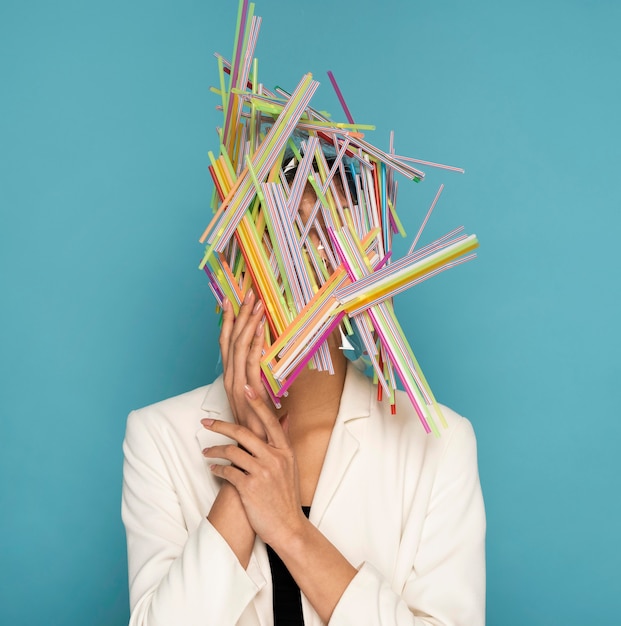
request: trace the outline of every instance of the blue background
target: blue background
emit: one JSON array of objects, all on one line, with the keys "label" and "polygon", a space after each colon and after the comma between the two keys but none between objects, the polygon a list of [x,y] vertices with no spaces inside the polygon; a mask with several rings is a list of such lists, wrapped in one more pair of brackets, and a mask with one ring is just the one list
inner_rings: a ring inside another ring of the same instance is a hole
[{"label": "blue background", "polygon": [[[261,0],[256,12],[265,18],[257,53],[263,83],[293,88],[307,70],[323,83],[313,103],[343,118],[324,73],[333,69],[356,121],[378,124],[370,140],[386,149],[390,129],[396,130],[397,152],[466,167],[466,176],[432,171],[420,186],[401,181],[399,209],[411,239],[441,181],[448,185],[425,236],[427,241],[461,223],[481,238],[480,259],[407,292],[396,301],[406,332],[438,398],[472,419],[479,439],[480,468],[488,512],[488,623],[493,626],[619,624],[621,609],[619,589],[621,488],[619,385],[620,262],[617,249],[621,220],[620,44],[621,4],[612,0],[545,0],[456,2],[314,0],[308,3]],[[69,1],[3,0],[0,5],[1,409],[0,434],[0,623],[13,625],[122,625],[128,618],[125,539],[119,515],[124,421],[129,410],[211,381],[218,356],[213,299],[197,267],[202,251],[197,239],[209,219],[208,149],[216,149],[217,97],[208,91],[217,80],[214,50],[230,57],[237,5],[234,0]]]}]

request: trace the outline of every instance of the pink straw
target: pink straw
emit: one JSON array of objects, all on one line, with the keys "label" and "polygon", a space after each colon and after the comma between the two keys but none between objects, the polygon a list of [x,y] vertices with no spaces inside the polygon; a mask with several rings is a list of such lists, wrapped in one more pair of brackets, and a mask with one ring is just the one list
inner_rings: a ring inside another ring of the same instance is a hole
[{"label": "pink straw", "polygon": [[350,124],[355,124],[354,120],[350,112],[340,89],[332,72],[333,71],[328,71],[327,74],[345,114],[346,118]]}]

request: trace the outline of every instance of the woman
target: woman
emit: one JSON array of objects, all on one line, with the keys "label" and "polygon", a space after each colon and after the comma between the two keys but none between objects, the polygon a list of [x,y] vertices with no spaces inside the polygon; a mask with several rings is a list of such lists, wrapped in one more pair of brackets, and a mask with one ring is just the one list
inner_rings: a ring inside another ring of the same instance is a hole
[{"label": "woman", "polygon": [[[327,340],[332,366],[323,347],[316,363],[322,366],[299,373],[310,337],[314,349],[347,310],[378,373],[382,374],[369,321],[379,310],[380,320],[372,323],[381,343],[392,385],[393,363],[412,398],[422,382],[410,355],[391,351],[396,324],[387,305],[367,303],[374,315],[354,299],[350,310],[327,289],[347,284],[376,299],[380,294],[363,281],[393,267],[390,244],[397,225],[395,171],[419,182],[424,174],[394,155],[382,152],[363,139],[331,77],[349,123],[336,123],[309,105],[319,83],[306,73],[291,94],[279,88],[273,94],[259,83],[254,53],[260,22],[248,0],[240,0],[232,63],[218,57],[223,117],[218,158],[211,156],[215,216],[200,240],[208,244],[201,266],[210,277],[210,286],[224,310],[220,343],[224,372],[213,384],[130,414],[125,441],[123,512],[128,544],[131,621],[132,626],[306,624],[412,626],[478,626],[484,623],[484,513],[477,469],[475,440],[469,421],[443,408],[447,427],[440,438],[426,435],[408,398],[402,393],[395,406],[379,400],[373,383],[345,359],[337,329]],[[277,413],[264,389],[259,367],[264,343],[263,304],[246,286],[255,285],[269,307],[270,350],[264,367],[282,366],[272,383],[294,380]],[[440,255],[416,281],[453,265],[456,256],[445,255],[457,230],[427,247],[427,255]],[[319,307],[307,316],[303,311],[327,295],[338,310],[332,318]],[[404,286],[403,281],[387,287],[385,281],[381,297]],[[225,292],[235,298],[235,307],[224,299]],[[415,264],[419,250],[406,263]]]},{"label": "woman", "polygon": [[[128,541],[131,617],[132,626],[265,624],[398,625],[484,625],[484,511],[477,469],[475,440],[469,421],[443,407],[448,426],[441,438],[425,435],[406,397],[399,398],[397,415],[391,415],[389,403],[378,401],[374,384],[346,361],[334,335],[329,341],[335,374],[307,370],[295,381],[277,414],[262,391],[259,363],[263,341],[263,305],[250,290],[235,320],[231,305],[225,302],[220,342],[224,372],[213,384],[130,414],[125,443],[123,515]],[[293,578],[294,588],[287,588],[279,574],[281,562]]]}]

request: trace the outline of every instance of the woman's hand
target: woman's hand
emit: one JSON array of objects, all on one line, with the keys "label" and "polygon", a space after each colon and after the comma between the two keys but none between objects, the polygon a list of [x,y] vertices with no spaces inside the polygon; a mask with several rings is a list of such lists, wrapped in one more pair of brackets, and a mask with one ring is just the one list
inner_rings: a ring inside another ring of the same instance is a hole
[{"label": "woman's hand", "polygon": [[[264,342],[263,315],[262,304],[251,291],[246,295],[236,320],[231,304],[226,299],[223,303],[223,319],[220,341],[224,372],[223,376],[225,389],[234,418],[238,426],[262,440],[266,439],[265,429],[247,401],[244,391],[244,386],[249,383],[264,391],[260,375],[260,359]],[[255,532],[248,519],[239,493],[232,483],[225,483],[219,491],[208,515],[208,520],[227,542],[237,557],[242,566],[246,568],[250,560],[255,539]]]},{"label": "woman's hand", "polygon": [[227,458],[233,465],[211,465],[212,472],[228,481],[222,488],[232,484],[239,496],[249,524],[259,537],[276,551],[293,577],[324,623],[328,623],[336,605],[357,571],[322,533],[306,519],[302,511],[299,494],[297,465],[287,432],[287,417],[280,421],[270,408],[260,399],[252,388],[247,385],[245,392],[248,403],[261,423],[267,438],[266,442],[242,425],[209,419],[201,420],[205,427],[236,440],[240,445],[213,446],[202,451],[207,458]]},{"label": "woman's hand", "polygon": [[202,450],[207,458],[222,458],[230,461],[232,465],[211,465],[212,472],[230,482],[238,491],[250,525],[263,541],[276,549],[276,543],[288,543],[291,537],[299,535],[307,521],[301,509],[296,461],[287,433],[286,417],[280,422],[274,413],[250,386],[246,385],[244,395],[248,404],[259,421],[267,437],[266,442],[245,426],[209,419],[202,420],[203,426],[235,440],[241,445],[220,445]]},{"label": "woman's hand", "polygon": [[264,342],[264,323],[262,302],[256,298],[252,290],[248,290],[236,320],[231,304],[227,299],[223,303],[223,319],[219,342],[222,356],[224,385],[234,418],[237,423],[248,428],[256,435],[265,439],[265,432],[261,423],[248,403],[244,389],[247,384],[257,390],[261,390],[264,401],[269,401],[260,376],[260,360]]}]

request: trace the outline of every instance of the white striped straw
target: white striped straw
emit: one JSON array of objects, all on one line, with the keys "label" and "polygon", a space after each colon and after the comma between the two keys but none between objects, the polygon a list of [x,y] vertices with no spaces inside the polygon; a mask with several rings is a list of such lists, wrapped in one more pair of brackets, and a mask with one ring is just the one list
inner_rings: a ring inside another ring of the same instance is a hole
[{"label": "white striped straw", "polygon": [[[317,88],[319,84],[306,75],[301,81],[290,101],[283,110],[277,121],[267,134],[256,153],[252,157],[252,164],[257,170],[257,179],[263,180],[279,156],[280,152],[293,131],[297,122]],[[255,189],[248,171],[229,204],[237,208],[233,211],[223,212],[220,218],[213,227],[207,241],[217,251],[221,251],[239,224],[251,200],[255,194]]]},{"label": "white striped straw", "polygon": [[476,246],[476,235],[471,235],[464,240],[447,246],[421,259],[414,260],[410,256],[381,269],[366,277],[356,281],[356,289],[347,289],[347,296],[342,293],[335,294],[344,306],[358,298],[364,297],[365,293],[372,289],[385,289],[391,284],[401,279],[408,282],[415,280],[414,275],[416,270],[437,262],[442,263],[442,257],[451,252],[458,254],[462,251],[469,251],[468,247]]},{"label": "white striped straw", "polygon": [[380,303],[393,298],[412,287],[421,283],[432,277],[437,275],[447,270],[467,262],[476,258],[477,254],[471,254],[447,263],[443,266],[436,269],[423,276],[409,282],[368,302],[357,308],[352,308],[348,314],[354,316]]},{"label": "white striped straw", "polygon": [[350,319],[352,323],[356,328],[361,338],[366,351],[373,368],[377,375],[378,380],[387,395],[391,394],[389,388],[377,359],[378,352],[373,335],[369,328],[372,325],[367,313],[364,312]]},{"label": "white striped straw", "polygon": [[441,184],[435,197],[424,219],[414,240],[412,244],[409,249],[408,254],[411,254],[414,250],[425,227],[428,221],[430,216],[433,211],[440,196],[444,188],[444,184]]},{"label": "white striped straw", "polygon": [[463,168],[441,164],[429,161],[422,160],[398,155],[394,155],[393,158],[397,160],[402,161],[411,162],[423,165],[457,172],[461,173],[465,173],[465,170]]},{"label": "white striped straw", "polygon": [[351,136],[351,143],[362,149],[373,158],[378,160],[386,164],[386,166],[399,172],[409,178],[417,178],[421,180],[425,177],[423,172],[414,168],[401,163],[391,156],[358,137]]}]

